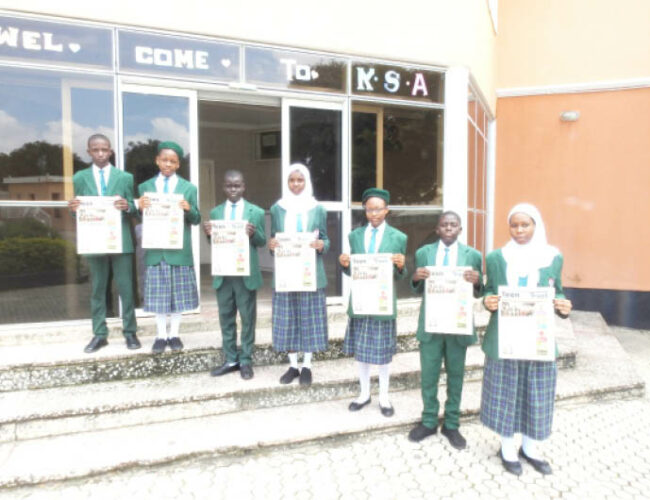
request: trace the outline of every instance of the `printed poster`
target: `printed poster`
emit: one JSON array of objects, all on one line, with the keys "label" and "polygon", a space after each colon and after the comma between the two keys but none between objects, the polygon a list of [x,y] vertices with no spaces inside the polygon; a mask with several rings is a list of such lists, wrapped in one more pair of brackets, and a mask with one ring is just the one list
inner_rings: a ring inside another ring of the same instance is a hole
[{"label": "printed poster", "polygon": [[275,288],[277,292],[287,292],[316,291],[316,250],[310,246],[316,237],[314,233],[276,233],[275,237],[279,245],[274,251],[275,269]]},{"label": "printed poster", "polygon": [[500,286],[499,291],[499,305],[498,310],[499,332],[499,357],[503,359],[518,359],[544,361],[551,361],[555,360],[554,311],[553,300],[555,296],[554,289],[550,287],[528,288]]},{"label": "printed poster", "polygon": [[354,314],[365,315],[380,315],[384,316],[393,314],[393,269],[392,254],[386,253],[376,254],[354,254],[350,255],[352,309]]},{"label": "printed poster", "polygon": [[425,332],[462,335],[473,335],[473,284],[464,279],[463,273],[472,269],[468,267],[426,266],[430,273],[424,284],[425,288],[424,302],[425,306]]},{"label": "printed poster", "polygon": [[183,198],[181,194],[147,192],[143,194],[151,200],[151,207],[143,209],[142,244],[142,248],[147,249],[183,249],[184,222],[184,211],[179,205]]},{"label": "printed poster", "polygon": [[247,224],[247,220],[211,220],[212,229],[211,236],[212,275],[227,276],[250,276],[249,244],[249,238],[246,230]]},{"label": "printed poster", "polygon": [[78,196],[80,204],[76,214],[77,236],[77,254],[97,254],[122,253],[122,212],[113,205],[120,197],[112,196]]}]

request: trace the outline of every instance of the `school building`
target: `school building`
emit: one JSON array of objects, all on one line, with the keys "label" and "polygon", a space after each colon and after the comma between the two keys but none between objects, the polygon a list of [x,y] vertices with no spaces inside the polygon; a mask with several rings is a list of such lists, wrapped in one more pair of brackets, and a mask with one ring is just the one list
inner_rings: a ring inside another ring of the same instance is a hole
[{"label": "school building", "polygon": [[[139,184],[157,172],[153,159],[158,141],[175,140],[187,151],[179,174],[197,185],[202,216],[223,199],[220,182],[226,169],[237,168],[246,175],[246,198],[267,209],[282,195],[281,179],[291,163],[299,161],[310,167],[317,197],[327,209],[331,249],[326,258],[329,302],[342,302],[348,287],[337,266],[337,254],[346,249],[348,232],[365,220],[359,198],[366,187],[382,186],[392,193],[390,223],[409,235],[407,267],[412,270],[415,249],[435,239],[434,226],[443,208],[457,211],[463,219],[463,240],[484,253],[507,243],[506,214],[512,205],[523,200],[536,204],[545,218],[550,243],[560,248],[565,257],[564,284],[577,309],[600,310],[611,323],[650,327],[650,266],[645,254],[650,238],[645,220],[650,211],[650,197],[643,192],[650,182],[650,29],[650,2],[642,0],[480,0],[392,2],[208,2],[188,0],[163,6],[153,2],[58,2],[27,0],[0,4],[0,327],[89,318],[87,265],[75,253],[75,233],[64,210],[72,195],[72,174],[88,165],[85,140],[95,131],[112,139],[115,165],[132,173]],[[210,274],[210,248],[194,227],[195,268],[200,282],[202,307],[215,307]],[[136,251],[134,289],[141,289],[141,256]],[[267,277],[273,264],[267,251],[259,252]],[[404,282],[399,297],[413,298]],[[270,279],[259,298],[268,301]],[[113,316],[119,315],[119,301],[113,300]]]}]

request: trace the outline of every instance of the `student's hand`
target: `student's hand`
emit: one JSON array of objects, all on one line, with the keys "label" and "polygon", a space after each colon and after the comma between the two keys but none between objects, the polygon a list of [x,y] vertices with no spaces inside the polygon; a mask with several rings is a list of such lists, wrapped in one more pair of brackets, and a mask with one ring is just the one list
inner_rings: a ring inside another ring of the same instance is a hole
[{"label": "student's hand", "polygon": [[119,198],[115,201],[114,206],[119,210],[125,211],[129,209],[128,203],[126,199],[125,199],[120,196],[117,197]]},{"label": "student's hand", "polygon": [[212,230],[212,223],[209,221],[204,221],[203,224],[203,228],[206,235],[211,236]]},{"label": "student's hand", "polygon": [[68,206],[70,210],[74,213],[78,210],[78,208],[80,205],[80,201],[78,198],[74,198],[68,201]]},{"label": "student's hand", "polygon": [[397,268],[401,271],[403,268],[405,264],[405,256],[402,254],[393,254],[392,257],[392,261]]},{"label": "student's hand", "polygon": [[467,270],[463,273],[463,277],[467,282],[471,283],[475,286],[479,284],[479,272],[475,270]]},{"label": "student's hand", "polygon": [[322,252],[322,251],[324,247],[324,241],[320,239],[314,241],[310,244],[311,248],[315,248],[318,252]]},{"label": "student's hand", "polygon": [[181,200],[179,203],[180,208],[182,208],[185,212],[190,211],[191,208],[189,202],[186,200]]},{"label": "student's hand", "polygon": [[279,245],[277,239],[273,238],[270,238],[267,245],[270,251],[274,251]]},{"label": "student's hand", "polygon": [[570,300],[566,299],[554,299],[553,303],[555,308],[561,315],[566,316],[568,315],[572,308],[572,304]]},{"label": "student's hand", "polygon": [[339,261],[340,265],[344,268],[348,268],[350,265],[350,255],[348,254],[341,254],[339,257]]},{"label": "student's hand", "polygon": [[430,271],[425,267],[418,267],[415,271],[412,276],[412,280],[413,282],[417,282],[421,280],[426,280],[430,275]]},{"label": "student's hand", "polygon": [[484,304],[487,310],[491,312],[495,312],[498,308],[499,296],[497,295],[489,295],[491,296],[486,296],[483,301]]},{"label": "student's hand", "polygon": [[141,211],[151,206],[151,203],[150,198],[145,195],[141,197],[140,197],[138,201],[138,207]]},{"label": "student's hand", "polygon": [[253,224],[249,222],[247,222],[246,228],[246,232],[249,238],[253,236],[254,235],[256,230],[256,226]]}]

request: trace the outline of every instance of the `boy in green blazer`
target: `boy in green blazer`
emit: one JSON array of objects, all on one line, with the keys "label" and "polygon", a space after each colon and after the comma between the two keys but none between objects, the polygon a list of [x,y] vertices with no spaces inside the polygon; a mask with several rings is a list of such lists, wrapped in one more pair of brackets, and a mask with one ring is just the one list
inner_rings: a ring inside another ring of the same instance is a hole
[{"label": "boy in green blazer", "polygon": [[68,202],[70,210],[75,214],[81,202],[76,196],[118,196],[114,206],[122,212],[122,252],[117,254],[91,254],[85,256],[88,262],[91,276],[91,308],[93,337],[83,351],[92,353],[107,345],[106,298],[109,276],[111,267],[122,304],[123,322],[123,333],[126,339],[126,344],[129,349],[139,349],[141,345],[136,335],[137,327],[134,308],[133,285],[133,270],[132,255],[134,250],[128,218],[137,214],[133,200],[133,190],[134,182],[131,174],[118,169],[110,164],[110,158],[113,153],[109,139],[103,134],[94,134],[88,138],[88,153],[93,161],[92,166],[76,173],[73,177],[73,182],[75,198]]},{"label": "boy in green blazer", "polygon": [[[227,170],[224,176],[223,189],[227,200],[210,211],[210,220],[247,220],[246,230],[249,238],[250,275],[246,276],[214,276],[213,286],[216,290],[216,296],[219,309],[219,318],[222,335],[222,344],[226,362],[210,371],[212,376],[220,376],[239,369],[241,377],[246,380],[251,379],[254,375],[252,367],[252,355],[255,339],[256,309],[256,292],[263,284],[257,249],[266,244],[264,210],[244,199],[245,183],[243,174],[236,170]],[[241,317],[241,354],[237,352],[236,337],[236,318],[238,309]],[[203,223],[205,232],[210,237],[212,230],[211,221]]]},{"label": "boy in green blazer", "polygon": [[[459,431],[460,405],[467,347],[477,341],[476,335],[459,335],[439,333],[429,333],[424,331],[425,315],[424,299],[421,306],[416,337],[420,343],[421,377],[421,386],[423,403],[422,422],[409,432],[409,440],[417,442],[437,432],[439,404],[438,397],[438,384],[443,357],[447,376],[447,399],[445,405],[444,423],[441,432],[455,449],[462,449],[466,447],[466,441]],[[440,241],[426,245],[417,250],[415,257],[416,269],[412,277],[411,286],[416,293],[422,294],[424,290],[424,282],[430,274],[426,266],[467,266],[473,268],[464,272],[464,279],[473,284],[475,297],[480,297],[482,286],[482,256],[477,250],[456,241],[462,230],[460,216],[456,213],[449,210],[440,215],[436,229]]]}]

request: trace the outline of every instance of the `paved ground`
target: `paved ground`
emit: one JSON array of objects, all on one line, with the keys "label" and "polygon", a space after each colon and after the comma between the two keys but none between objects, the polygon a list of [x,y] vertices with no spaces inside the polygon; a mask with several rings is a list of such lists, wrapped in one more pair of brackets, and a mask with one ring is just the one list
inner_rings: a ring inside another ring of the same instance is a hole
[{"label": "paved ground", "polygon": [[[164,498],[293,499],[375,498],[384,499],[419,498],[550,498],[601,499],[650,498],[650,396],[645,398],[561,408],[556,411],[553,435],[546,445],[545,451],[554,468],[553,476],[543,477],[525,464],[523,476],[517,478],[504,472],[497,457],[498,437],[475,421],[461,427],[470,445],[462,453],[452,449],[441,436],[433,436],[419,444],[409,443],[404,431],[362,437],[346,441],[279,450],[250,456],[188,462],[151,470],[142,469],[126,471],[82,481],[15,490],[0,494],[1,498],[62,498],[69,500],[80,498]],[[650,332],[616,328],[615,333],[632,357],[640,372],[650,384]]]}]

